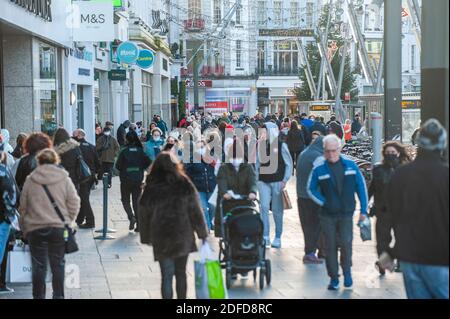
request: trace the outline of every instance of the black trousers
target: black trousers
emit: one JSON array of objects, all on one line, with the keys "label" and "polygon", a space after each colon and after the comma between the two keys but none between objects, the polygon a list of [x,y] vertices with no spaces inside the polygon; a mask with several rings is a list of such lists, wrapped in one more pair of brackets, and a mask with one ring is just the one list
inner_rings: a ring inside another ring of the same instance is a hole
[{"label": "black trousers", "polygon": [[392,235],[390,226],[391,224],[388,217],[385,212],[381,212],[377,210],[376,215],[376,231],[377,249],[377,253],[379,257],[384,251],[388,250],[389,246],[392,241]]},{"label": "black trousers", "polygon": [[85,220],[87,225],[95,226],[95,220],[93,211],[90,202],[90,194],[94,183],[93,179],[85,183],[80,184],[79,193],[80,198],[81,202],[80,211],[76,221],[77,224],[82,224]]},{"label": "black trousers", "polygon": [[[138,222],[138,204],[139,198],[141,194],[142,189],[141,188],[141,183],[133,182],[125,180],[121,180],[121,198],[122,204],[127,215],[130,222],[134,216]],[[131,197],[133,209],[131,206],[130,196]]]},{"label": "black trousers", "polygon": [[300,221],[304,236],[305,244],[305,254],[311,254],[316,252],[319,248],[323,251],[324,247],[319,247],[319,242],[321,235],[321,229],[319,216],[318,212],[320,208],[315,202],[309,199],[298,198],[298,204]]},{"label": "black trousers", "polygon": [[106,173],[110,174],[109,175],[108,180],[108,184],[111,185],[112,185],[112,180],[114,164],[115,163],[103,162],[102,163],[101,175],[100,173],[97,179],[101,181],[103,179],[103,175]]},{"label": "black trousers", "polygon": [[299,151],[295,152],[290,152],[293,162],[293,172],[296,169],[297,165],[297,161],[299,156],[301,152]]},{"label": "black trousers", "polygon": [[65,266],[65,253],[64,228],[46,228],[31,232],[29,235],[29,241],[32,260],[32,274],[33,296],[34,299],[45,299],[46,291],[47,259],[49,260],[53,278],[52,280],[53,294],[53,299],[64,299],[64,288]]},{"label": "black trousers", "polygon": [[163,299],[173,299],[173,277],[176,276],[176,285],[177,299],[186,299],[187,293],[187,283],[186,268],[188,256],[185,256],[174,259],[166,259],[159,261],[161,270],[162,278],[162,283],[161,290]]}]

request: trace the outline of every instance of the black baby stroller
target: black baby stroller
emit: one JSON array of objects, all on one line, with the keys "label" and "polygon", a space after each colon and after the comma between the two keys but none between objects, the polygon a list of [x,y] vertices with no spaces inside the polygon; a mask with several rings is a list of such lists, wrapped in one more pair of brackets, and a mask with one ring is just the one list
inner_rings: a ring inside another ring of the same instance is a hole
[{"label": "black baby stroller", "polygon": [[[222,268],[226,270],[226,285],[228,290],[231,286],[234,275],[241,274],[246,274],[252,270],[255,282],[257,275],[257,271],[259,268],[259,279],[260,289],[263,289],[265,281],[269,285],[271,281],[271,262],[265,256],[266,250],[263,235],[263,224],[259,212],[253,204],[236,206],[224,212],[223,198],[220,203],[221,234],[219,258]],[[239,196],[238,200],[241,202],[245,200],[249,202],[248,197]]]}]

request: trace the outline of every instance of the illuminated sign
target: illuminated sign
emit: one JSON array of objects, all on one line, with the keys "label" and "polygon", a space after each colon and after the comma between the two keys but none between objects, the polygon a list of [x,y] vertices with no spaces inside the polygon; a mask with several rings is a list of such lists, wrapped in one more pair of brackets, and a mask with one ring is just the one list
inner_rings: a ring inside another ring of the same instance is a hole
[{"label": "illuminated sign", "polygon": [[405,109],[420,109],[421,107],[421,100],[405,100],[403,101],[402,102],[402,108]]},{"label": "illuminated sign", "polygon": [[330,105],[311,105],[310,107],[310,111],[330,111]]}]

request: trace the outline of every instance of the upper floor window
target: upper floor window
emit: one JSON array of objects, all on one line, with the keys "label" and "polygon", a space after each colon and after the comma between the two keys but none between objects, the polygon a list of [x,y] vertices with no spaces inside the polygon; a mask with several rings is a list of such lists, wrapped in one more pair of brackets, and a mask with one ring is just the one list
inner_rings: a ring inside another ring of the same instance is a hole
[{"label": "upper floor window", "polygon": [[220,23],[222,19],[221,12],[221,5],[220,0],[214,0],[213,3],[214,22],[215,24],[219,24]]}]

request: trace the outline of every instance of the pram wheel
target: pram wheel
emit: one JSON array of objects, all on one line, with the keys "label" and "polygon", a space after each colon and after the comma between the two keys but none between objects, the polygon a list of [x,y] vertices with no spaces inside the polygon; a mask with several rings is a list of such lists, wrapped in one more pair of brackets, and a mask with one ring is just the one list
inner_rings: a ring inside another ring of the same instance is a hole
[{"label": "pram wheel", "polygon": [[229,289],[231,288],[232,278],[232,273],[231,268],[228,268],[227,266],[226,271],[226,288]]},{"label": "pram wheel", "polygon": [[257,270],[256,268],[253,272],[254,283],[255,282],[256,284],[257,276]]},{"label": "pram wheel", "polygon": [[265,271],[266,281],[267,285],[270,285],[271,281],[271,261],[269,260],[265,260]]},{"label": "pram wheel", "polygon": [[262,290],[264,289],[265,279],[265,272],[266,274],[265,266],[260,268],[260,274],[259,281],[260,289]]}]

